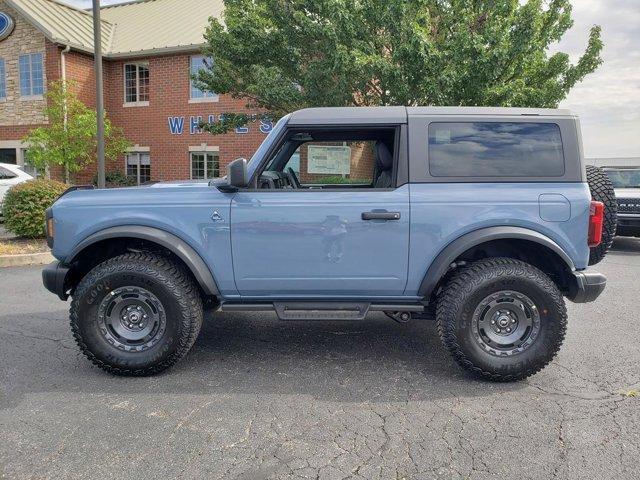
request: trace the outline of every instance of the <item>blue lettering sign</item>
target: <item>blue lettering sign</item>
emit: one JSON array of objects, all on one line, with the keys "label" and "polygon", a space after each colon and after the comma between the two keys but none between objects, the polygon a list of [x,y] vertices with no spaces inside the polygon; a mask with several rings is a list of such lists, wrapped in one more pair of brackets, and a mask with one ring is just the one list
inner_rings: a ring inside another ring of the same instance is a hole
[{"label": "blue lettering sign", "polygon": [[168,117],[168,121],[171,134],[174,135],[180,135],[183,133],[184,125],[184,117]]},{"label": "blue lettering sign", "polygon": [[208,116],[208,123],[211,124],[215,123],[216,119],[215,121],[215,115],[212,114]]},{"label": "blue lettering sign", "polygon": [[198,134],[202,134],[202,129],[198,127],[200,126],[199,125],[202,121],[202,116],[191,116],[190,119],[190,133],[191,135]]},{"label": "blue lettering sign", "polygon": [[260,120],[260,129],[261,133],[266,134],[268,134],[273,128],[273,122],[270,121]]},{"label": "blue lettering sign", "polygon": [[246,126],[242,126],[240,127],[236,127],[235,132],[237,134],[246,134],[249,132],[249,128]]}]

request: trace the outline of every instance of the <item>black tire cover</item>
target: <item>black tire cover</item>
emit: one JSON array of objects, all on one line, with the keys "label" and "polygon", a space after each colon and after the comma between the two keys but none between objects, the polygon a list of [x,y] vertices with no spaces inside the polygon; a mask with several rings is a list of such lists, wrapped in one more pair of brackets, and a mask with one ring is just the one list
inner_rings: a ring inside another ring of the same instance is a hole
[{"label": "black tire cover", "polygon": [[617,203],[612,182],[606,174],[601,168],[590,165],[586,165],[587,181],[591,192],[592,200],[604,203],[604,220],[602,236],[602,242],[596,247],[590,248],[589,266],[599,263],[605,256],[612,244],[615,236],[617,225]]}]

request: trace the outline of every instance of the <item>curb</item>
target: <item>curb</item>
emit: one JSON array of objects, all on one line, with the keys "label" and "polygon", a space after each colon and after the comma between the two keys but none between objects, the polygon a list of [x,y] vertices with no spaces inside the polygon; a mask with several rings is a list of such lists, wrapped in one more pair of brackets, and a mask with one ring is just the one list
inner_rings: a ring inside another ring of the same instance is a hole
[{"label": "curb", "polygon": [[34,265],[44,265],[53,262],[55,259],[50,252],[43,252],[45,253],[21,254],[0,256],[0,268],[5,267],[10,267]]}]

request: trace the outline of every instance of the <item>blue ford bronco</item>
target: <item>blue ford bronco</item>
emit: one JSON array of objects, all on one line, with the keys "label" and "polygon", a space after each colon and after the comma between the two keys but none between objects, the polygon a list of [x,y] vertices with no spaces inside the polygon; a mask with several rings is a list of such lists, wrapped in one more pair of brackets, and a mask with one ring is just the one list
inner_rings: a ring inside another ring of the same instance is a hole
[{"label": "blue ford bronco", "polygon": [[241,158],[229,164],[225,178],[208,178],[206,167],[200,181],[157,183],[136,188],[108,189],[71,188],[46,212],[47,238],[57,260],[43,271],[44,286],[65,301],[71,295],[70,324],[81,351],[103,370],[120,375],[152,375],[173,365],[192,347],[201,327],[204,309],[231,311],[274,311],[281,320],[361,320],[370,312],[383,312],[398,322],[435,318],[440,339],[463,369],[495,382],[519,380],[537,372],[550,362],[563,342],[568,321],[564,297],[574,302],[592,302],[605,289],[605,277],[586,268],[604,257],[613,235],[607,217],[608,204],[592,192],[609,194],[606,176],[594,170],[592,186],[584,162],[578,118],[563,110],[441,107],[380,107],[376,108],[314,108],[294,112],[278,122],[249,161]]}]

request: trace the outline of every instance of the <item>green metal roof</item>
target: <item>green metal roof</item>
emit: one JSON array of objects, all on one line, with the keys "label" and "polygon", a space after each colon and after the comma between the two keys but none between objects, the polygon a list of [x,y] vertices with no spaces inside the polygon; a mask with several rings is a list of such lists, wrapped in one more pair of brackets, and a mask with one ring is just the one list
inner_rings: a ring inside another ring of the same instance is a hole
[{"label": "green metal roof", "polygon": [[[222,0],[140,0],[117,5],[101,7],[102,41],[103,56],[108,57],[127,57],[186,50],[196,50],[204,44],[203,34],[210,16],[221,18],[224,5]],[[68,45],[75,49],[89,53],[93,52],[93,18],[90,11],[79,9],[56,0],[3,0],[6,4],[12,7],[38,28],[53,42]]]}]

